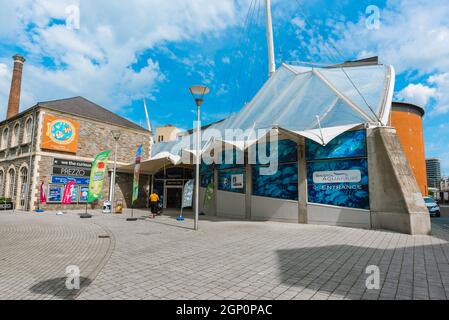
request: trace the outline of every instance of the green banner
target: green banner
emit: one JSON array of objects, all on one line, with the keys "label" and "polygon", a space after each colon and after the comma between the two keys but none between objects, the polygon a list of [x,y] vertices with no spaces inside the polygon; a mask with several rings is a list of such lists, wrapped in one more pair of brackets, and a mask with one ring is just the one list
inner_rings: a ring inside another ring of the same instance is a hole
[{"label": "green banner", "polygon": [[142,158],[142,145],[140,145],[137,152],[135,162],[134,175],[133,184],[132,203],[134,204],[137,199],[138,199],[139,189],[139,185],[140,169]]},{"label": "green banner", "polygon": [[207,188],[205,192],[204,202],[204,206],[208,205],[213,198],[214,194],[214,185],[215,184],[211,183],[207,186]]},{"label": "green banner", "polygon": [[103,194],[103,184],[107,169],[108,159],[112,150],[108,150],[102,152],[97,155],[92,165],[92,169],[90,178],[90,182],[88,190],[88,196],[87,203],[91,203],[102,198]]}]

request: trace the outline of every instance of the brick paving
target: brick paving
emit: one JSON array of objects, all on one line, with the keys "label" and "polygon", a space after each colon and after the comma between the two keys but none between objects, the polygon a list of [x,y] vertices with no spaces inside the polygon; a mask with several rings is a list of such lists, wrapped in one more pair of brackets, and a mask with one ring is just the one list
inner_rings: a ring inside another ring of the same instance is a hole
[{"label": "brick paving", "polygon": [[[50,212],[40,216],[33,214],[0,214],[0,299],[208,299],[447,299],[449,295],[449,221],[441,220],[433,225],[433,236],[412,236],[389,232],[335,227],[262,222],[231,221],[205,218],[200,222],[200,232],[191,231],[192,221],[178,222],[171,216],[159,217],[155,220],[141,219],[136,222],[125,222],[126,216],[95,214],[92,220],[81,220],[74,212],[61,217]],[[86,284],[80,291],[68,293],[64,288],[64,281],[52,281],[64,277],[65,267],[70,264],[79,265]],[[367,290],[365,283],[368,276],[365,271],[370,264],[380,268],[380,290]],[[110,239],[99,239],[98,235],[110,235]],[[145,213],[136,209],[136,215],[140,217]]]}]

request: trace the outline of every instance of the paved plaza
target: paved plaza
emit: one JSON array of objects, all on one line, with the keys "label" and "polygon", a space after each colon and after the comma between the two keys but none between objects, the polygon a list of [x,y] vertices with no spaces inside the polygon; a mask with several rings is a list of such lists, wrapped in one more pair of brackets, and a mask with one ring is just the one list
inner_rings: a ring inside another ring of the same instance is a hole
[{"label": "paved plaza", "polygon": [[[177,222],[174,216],[158,217],[154,220],[144,218],[146,212],[135,210],[138,222],[126,222],[126,215],[105,215],[95,211],[92,219],[80,219],[76,211],[59,217],[53,212],[41,214],[19,213],[0,213],[0,299],[445,299],[449,298],[449,218],[433,219],[433,236],[411,236],[390,232],[335,227],[264,222],[230,221],[202,217],[199,232],[191,231],[192,221]],[[81,274],[81,290],[69,290],[65,287],[67,266],[77,266]],[[380,289],[367,290],[365,282],[368,276],[365,271],[370,264],[380,268]]]}]

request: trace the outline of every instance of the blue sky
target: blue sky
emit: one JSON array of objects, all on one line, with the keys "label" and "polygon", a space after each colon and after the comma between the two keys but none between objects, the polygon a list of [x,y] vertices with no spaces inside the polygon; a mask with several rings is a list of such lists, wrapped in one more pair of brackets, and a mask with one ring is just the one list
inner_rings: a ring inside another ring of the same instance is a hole
[{"label": "blue sky", "polygon": [[[203,121],[210,122],[224,118],[237,111],[250,100],[267,79],[267,55],[264,19],[264,0],[170,0],[131,1],[43,0],[0,1],[2,8],[0,15],[0,116],[4,118],[11,74],[11,56],[18,51],[26,57],[21,108],[28,108],[37,102],[80,95],[100,104],[138,123],[146,123],[141,99],[146,98],[150,109],[151,119],[154,126],[170,123],[183,128],[190,128],[195,117],[193,103],[188,91],[188,85],[202,83],[211,87],[212,91],[204,106]],[[396,99],[418,103],[426,108],[425,133],[427,155],[441,158],[444,172],[449,175],[449,40],[449,4],[443,0],[427,1],[413,0],[378,1],[272,0],[276,63],[302,61],[328,64],[379,54],[381,62],[393,65],[397,72]],[[366,26],[374,13],[366,8],[375,5],[379,10],[379,28]]]}]

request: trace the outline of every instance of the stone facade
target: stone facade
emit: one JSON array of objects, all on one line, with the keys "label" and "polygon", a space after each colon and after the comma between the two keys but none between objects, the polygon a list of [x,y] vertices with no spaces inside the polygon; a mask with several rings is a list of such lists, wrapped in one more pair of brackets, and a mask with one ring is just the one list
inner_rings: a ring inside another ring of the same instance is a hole
[{"label": "stone facade", "polygon": [[[143,159],[147,158],[150,150],[150,137],[151,133],[144,129],[140,130],[120,126],[95,120],[48,110],[43,107],[37,107],[0,123],[0,149],[0,197],[7,196],[12,197],[16,208],[32,210],[36,209],[38,204],[41,180],[47,188],[51,181],[53,162],[55,158],[69,160],[92,162],[98,153],[105,150],[112,150],[107,170],[112,171],[114,164],[115,142],[111,134],[111,130],[120,130],[121,136],[117,145],[117,167],[134,162],[136,151],[141,143],[143,147]],[[41,149],[43,123],[45,114],[53,115],[80,122],[78,149],[76,154]],[[115,199],[122,200],[126,208],[131,205],[132,174],[117,173]],[[145,191],[148,187],[149,178],[142,175],[140,179],[141,185],[141,197],[135,207],[146,207]],[[25,190],[29,190],[28,196],[18,190],[21,188],[20,172],[24,167],[29,174],[27,178],[28,184]],[[8,189],[8,172],[12,167],[15,171],[13,195]],[[104,193],[103,200],[107,199],[109,195],[111,172],[108,172],[103,188]],[[47,204],[40,207],[47,210],[53,210],[60,209],[62,205],[54,204]],[[67,206],[67,209],[84,209],[84,204]],[[2,146],[4,129],[9,131],[8,138]],[[16,125],[20,125],[18,140],[13,132]],[[26,121],[30,121],[36,126],[31,125]],[[33,116],[37,118],[33,122]],[[20,141],[16,146],[16,140]],[[102,200],[98,205],[102,205]]]}]

